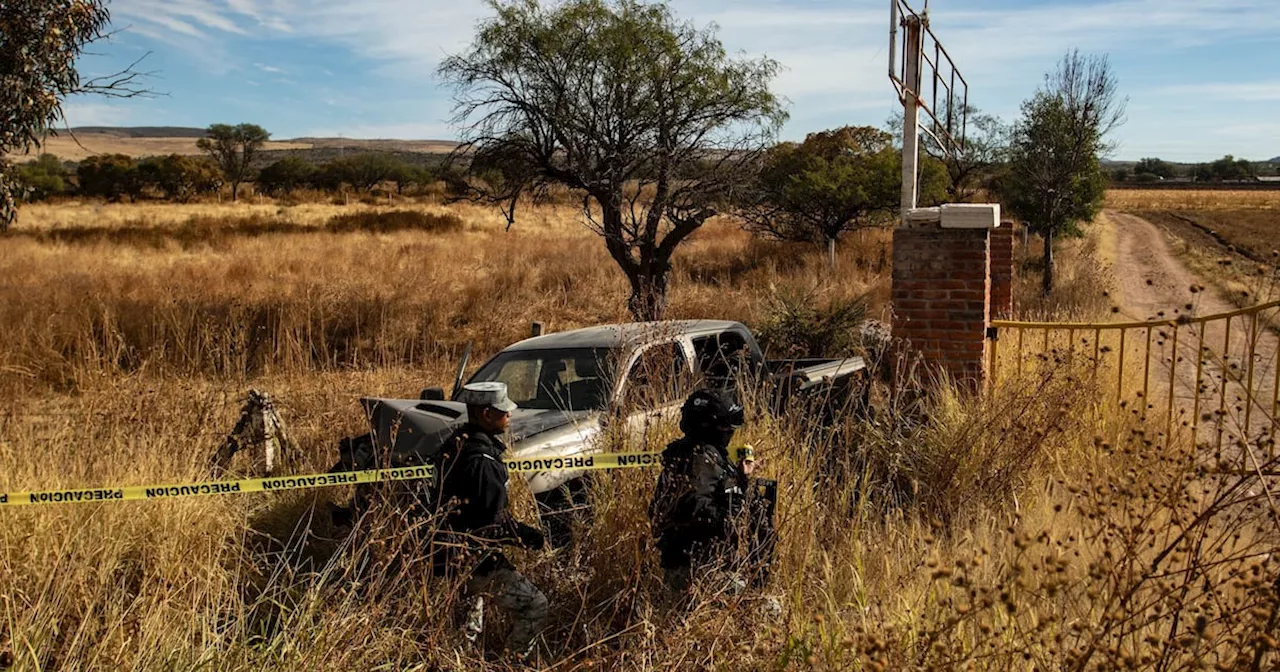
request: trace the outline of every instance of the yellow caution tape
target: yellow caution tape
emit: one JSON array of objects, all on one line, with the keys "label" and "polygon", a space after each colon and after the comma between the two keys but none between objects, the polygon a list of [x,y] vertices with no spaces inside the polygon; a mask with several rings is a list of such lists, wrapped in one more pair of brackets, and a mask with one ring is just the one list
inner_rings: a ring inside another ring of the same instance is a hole
[{"label": "yellow caution tape", "polygon": [[[0,506],[13,506],[76,503],[97,503],[220,495],[255,492],[271,492],[395,481],[419,480],[430,477],[432,469],[429,465],[386,469],[193,483],[178,485],[146,485],[102,488],[0,493]],[[509,471],[521,473],[571,470],[576,471],[655,467],[660,465],[661,451],[591,454],[568,457],[552,456],[518,458],[504,461]]]}]

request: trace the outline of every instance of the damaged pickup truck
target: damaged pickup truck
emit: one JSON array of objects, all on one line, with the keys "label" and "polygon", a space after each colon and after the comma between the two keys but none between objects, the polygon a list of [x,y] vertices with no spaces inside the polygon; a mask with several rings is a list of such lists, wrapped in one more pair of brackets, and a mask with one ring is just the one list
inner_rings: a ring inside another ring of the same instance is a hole
[{"label": "damaged pickup truck", "polygon": [[[622,422],[629,441],[644,442],[651,425],[677,417],[683,398],[700,386],[764,389],[776,411],[797,399],[819,400],[817,406],[828,410],[846,408],[865,387],[866,365],[862,358],[766,361],[752,333],[738,322],[700,320],[623,324],[592,327],[534,337],[509,346],[480,367],[467,382],[503,381],[518,407],[512,414],[508,440],[511,460],[534,456],[571,458],[601,451],[596,438],[613,423]],[[417,399],[365,398],[361,400],[371,424],[369,435],[344,439],[334,471],[426,464],[465,420],[466,406],[446,399],[442,388],[429,388]],[[586,503],[586,479],[583,471],[548,471],[525,475],[528,485],[554,532],[556,515]],[[464,358],[453,392],[460,390],[466,363]]]}]

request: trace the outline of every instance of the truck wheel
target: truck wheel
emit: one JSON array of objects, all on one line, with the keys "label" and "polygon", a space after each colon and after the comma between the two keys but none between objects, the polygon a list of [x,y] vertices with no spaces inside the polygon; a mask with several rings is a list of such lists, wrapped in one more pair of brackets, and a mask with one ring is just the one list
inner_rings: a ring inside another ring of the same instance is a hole
[{"label": "truck wheel", "polygon": [[539,509],[539,513],[547,533],[547,541],[552,548],[565,548],[573,543],[573,529],[576,524],[586,525],[591,522],[590,491],[590,479],[584,476],[567,482],[556,489],[534,495]]}]

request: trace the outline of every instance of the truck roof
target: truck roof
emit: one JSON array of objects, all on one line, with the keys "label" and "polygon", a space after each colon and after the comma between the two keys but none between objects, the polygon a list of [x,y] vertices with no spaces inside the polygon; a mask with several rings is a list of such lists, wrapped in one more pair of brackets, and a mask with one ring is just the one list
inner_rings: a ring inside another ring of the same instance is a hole
[{"label": "truck roof", "polygon": [[686,336],[722,332],[742,325],[738,322],[718,320],[684,320],[603,325],[553,333],[524,340],[508,347],[506,351],[575,348],[614,348],[633,347],[655,341],[664,341]]}]

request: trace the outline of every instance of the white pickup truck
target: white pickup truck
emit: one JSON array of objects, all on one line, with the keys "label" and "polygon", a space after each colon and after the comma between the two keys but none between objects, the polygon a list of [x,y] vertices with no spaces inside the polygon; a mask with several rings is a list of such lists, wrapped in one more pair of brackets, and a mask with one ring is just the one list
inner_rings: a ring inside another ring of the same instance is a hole
[{"label": "white pickup truck", "polygon": [[[821,394],[828,409],[845,407],[843,402],[867,374],[863,358],[766,361],[751,331],[738,322],[695,320],[606,325],[533,337],[510,346],[481,366],[467,382],[502,381],[519,408],[513,412],[509,432],[510,460],[528,456],[581,457],[600,450],[594,439],[611,422],[626,421],[629,435],[641,438],[651,424],[676,415],[685,397],[700,386],[731,387],[763,382],[776,405],[794,397]],[[361,400],[371,424],[369,436],[344,440],[338,470],[367,468],[376,464],[395,466],[426,463],[465,418],[466,406],[446,399],[442,388],[429,388],[417,399],[365,398]],[[567,470],[527,474],[529,488],[547,513],[581,501],[584,472]]]}]

